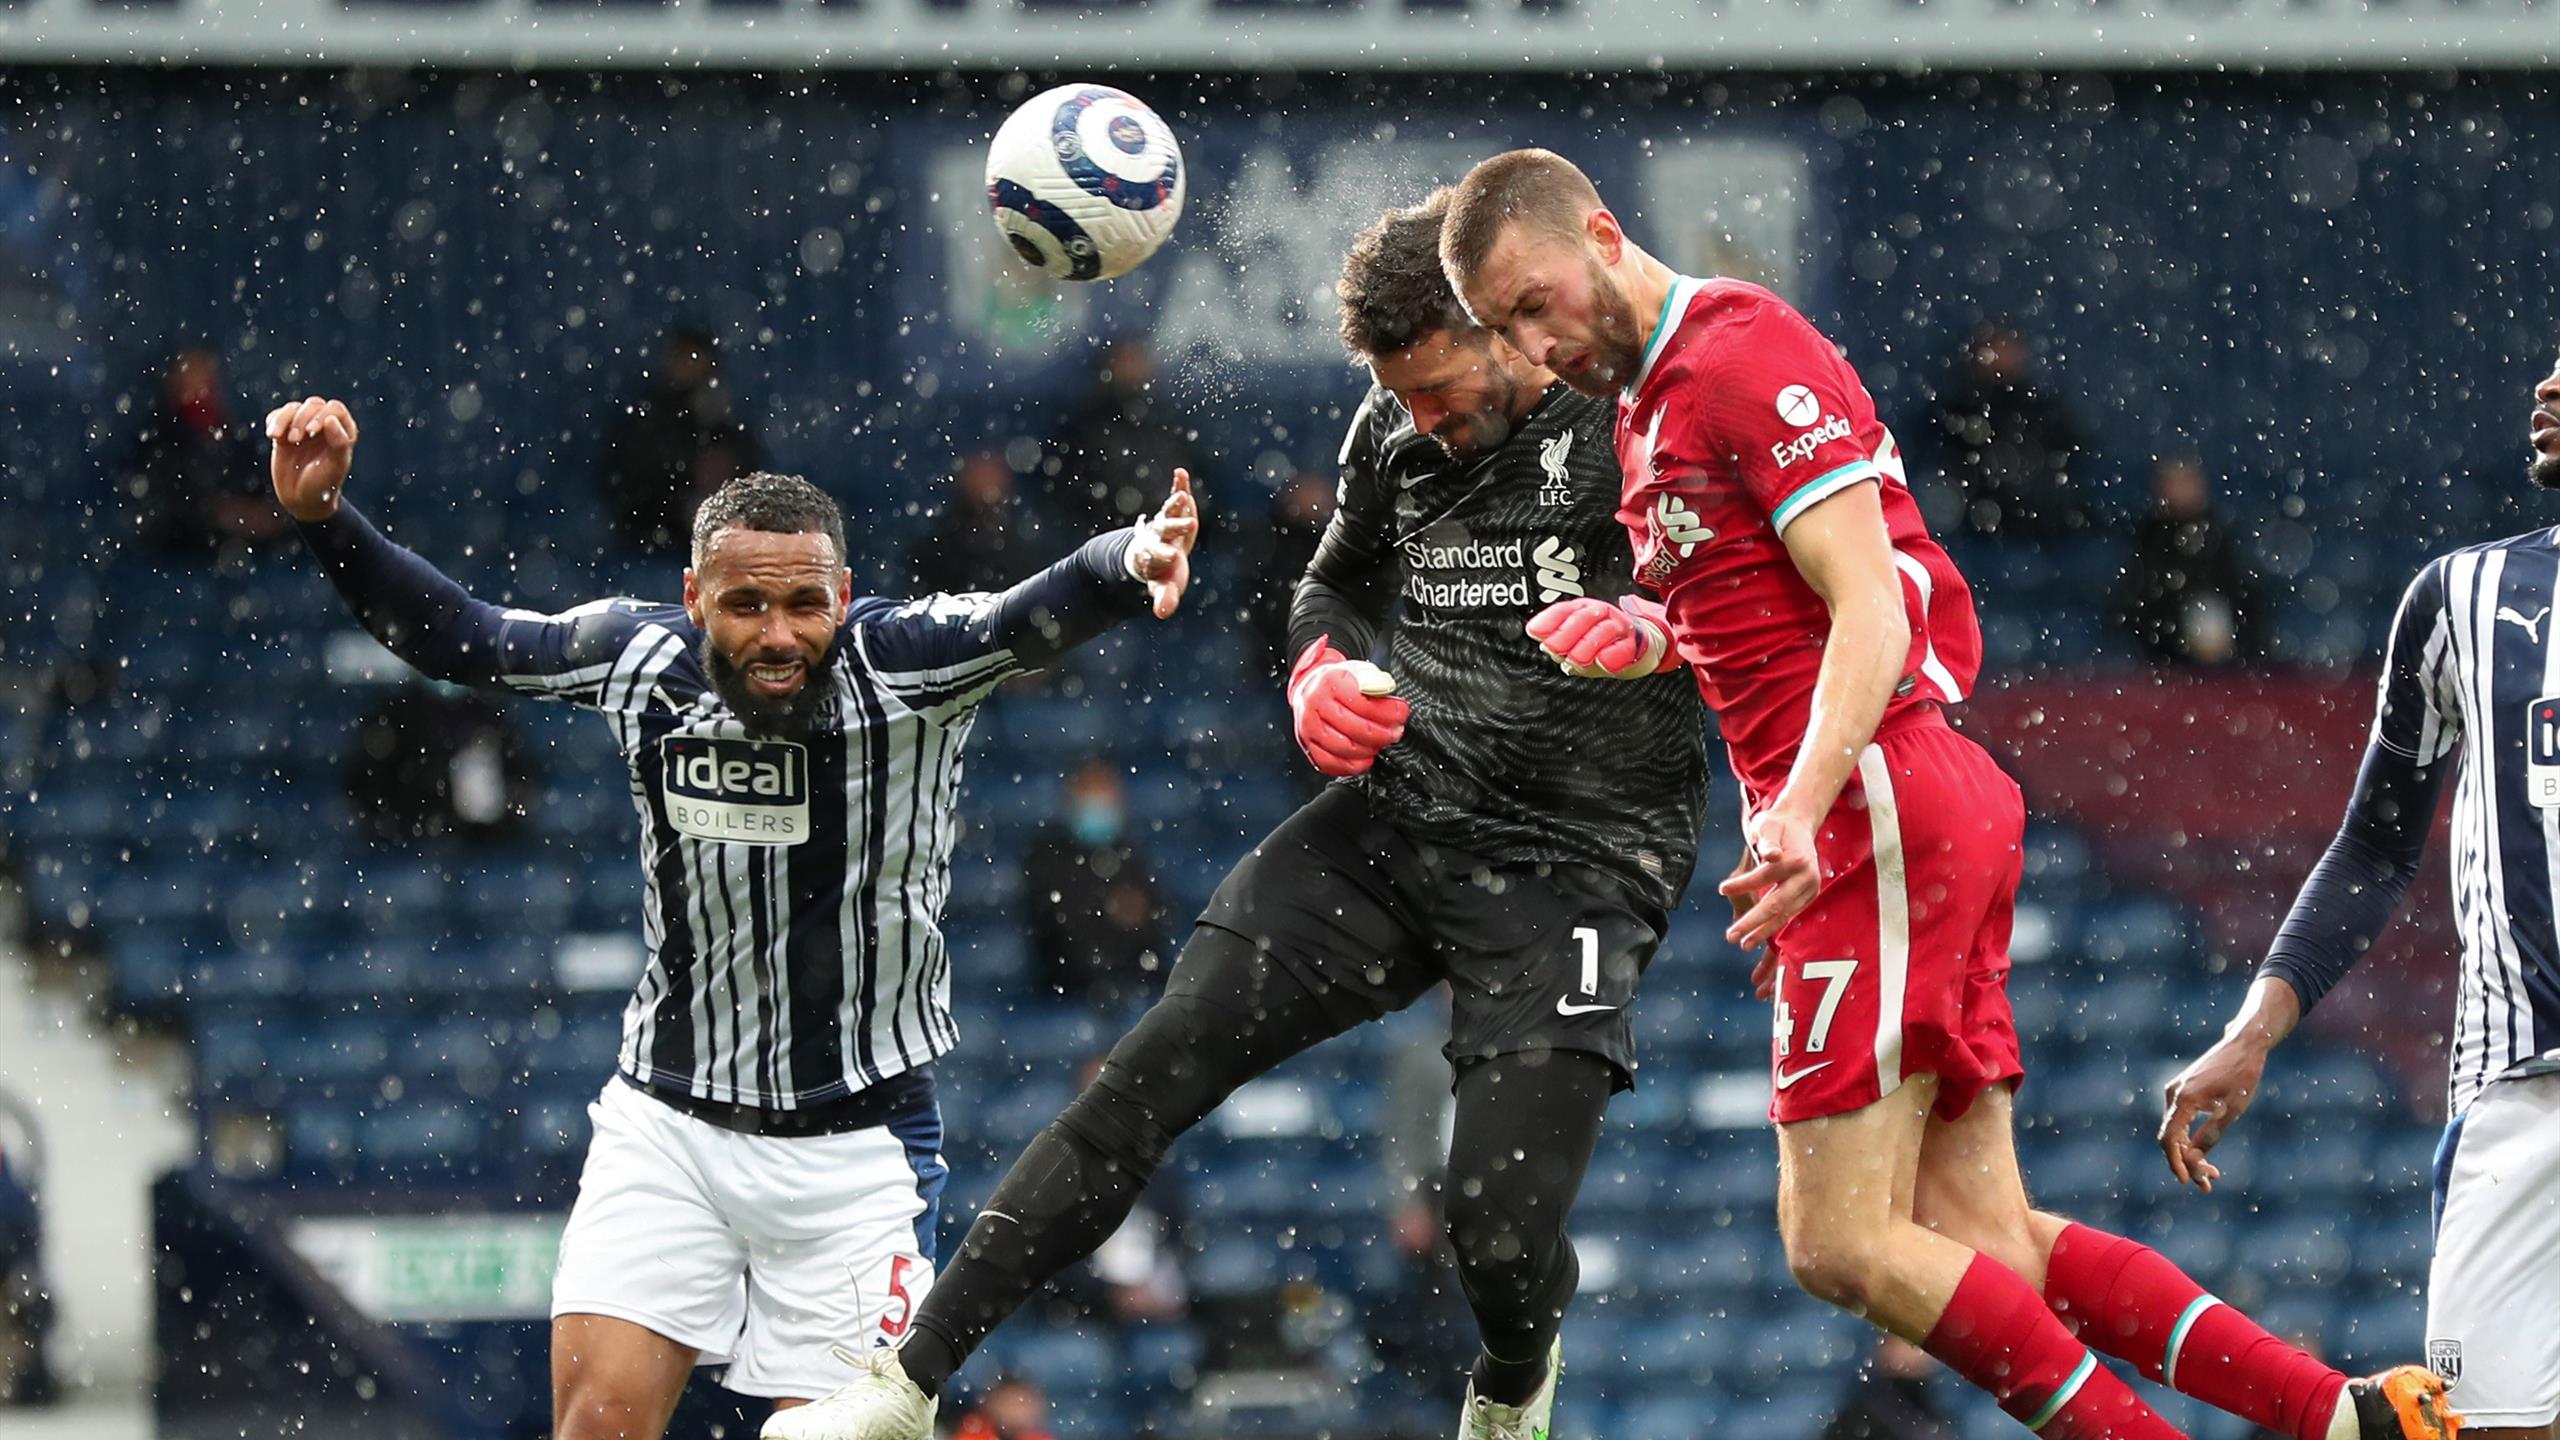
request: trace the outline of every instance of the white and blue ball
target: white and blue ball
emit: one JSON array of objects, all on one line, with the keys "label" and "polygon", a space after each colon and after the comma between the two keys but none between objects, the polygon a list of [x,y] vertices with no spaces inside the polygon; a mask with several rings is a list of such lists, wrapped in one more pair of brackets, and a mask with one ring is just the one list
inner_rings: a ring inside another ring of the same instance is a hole
[{"label": "white and blue ball", "polygon": [[1137,267],[1160,247],[1180,217],[1185,195],[1185,170],[1174,135],[1157,114],[1141,101],[1114,87],[1081,82],[1048,90],[1020,106],[997,131],[990,149],[986,174],[991,209],[1011,248],[1028,263],[1059,279],[1087,281],[1115,278]]}]

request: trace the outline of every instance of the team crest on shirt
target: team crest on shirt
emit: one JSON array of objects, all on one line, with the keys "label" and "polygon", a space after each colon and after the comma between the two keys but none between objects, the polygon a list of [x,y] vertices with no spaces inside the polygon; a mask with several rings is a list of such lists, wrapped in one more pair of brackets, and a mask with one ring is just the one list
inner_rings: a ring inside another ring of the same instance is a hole
[{"label": "team crest on shirt", "polygon": [[811,786],[807,747],[796,742],[723,736],[677,735],[663,740],[665,810],[670,826],[682,834],[706,841],[771,846],[797,845],[809,838]]},{"label": "team crest on shirt", "polygon": [[1660,587],[1677,568],[1679,562],[1690,556],[1699,544],[1714,539],[1715,531],[1704,524],[1685,498],[1667,491],[1658,494],[1647,518],[1654,551],[1639,572],[1638,579],[1647,586]]},{"label": "team crest on shirt", "polygon": [[1571,503],[1567,466],[1575,438],[1572,430],[1566,428],[1539,445],[1538,460],[1544,477],[1539,494],[1539,504],[1551,508]]},{"label": "team crest on shirt", "polygon": [[2457,1339],[2433,1339],[2427,1343],[2427,1360],[2430,1371],[2446,1381],[2457,1381],[2462,1375],[2462,1343]]},{"label": "team crest on shirt", "polygon": [[2528,799],[2535,807],[2550,809],[2560,808],[2560,694],[2538,698],[2530,702],[2526,717],[2527,753],[2526,778]]}]

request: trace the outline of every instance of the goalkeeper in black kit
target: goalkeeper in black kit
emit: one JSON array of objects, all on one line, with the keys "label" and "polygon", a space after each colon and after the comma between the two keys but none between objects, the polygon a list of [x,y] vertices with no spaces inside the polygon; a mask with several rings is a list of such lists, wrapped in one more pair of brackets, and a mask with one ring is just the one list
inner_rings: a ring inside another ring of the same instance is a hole
[{"label": "goalkeeper in black kit", "polygon": [[[1608,401],[1580,396],[1468,319],[1443,279],[1437,251],[1444,199],[1385,214],[1353,244],[1340,283],[1342,339],[1376,379],[1341,452],[1341,504],[1295,597],[1288,695],[1301,748],[1335,782],[1272,833],[1224,879],[1178,959],[1162,998],[1113,1049],[1097,1079],[1031,1144],[999,1186],[895,1349],[843,1353],[858,1372],[843,1390],[767,1425],[774,1440],[930,1440],[938,1391],[995,1327],[1116,1231],[1173,1142],[1238,1088],[1320,1041],[1409,1005],[1439,982],[1451,986],[1455,1123],[1444,1193],[1450,1239],[1482,1343],[1457,1433],[1465,1440],[1528,1440],[1548,1434],[1558,1378],[1558,1331],[1579,1275],[1565,1227],[1613,1092],[1630,1087],[1636,1065],[1628,1007],[1693,866],[1708,784],[1703,716],[1694,680],[1656,647],[1610,672],[1565,673],[1524,631],[1529,619],[1555,600],[1591,595],[1636,608]],[[1367,659],[1400,600],[1383,667]]]}]

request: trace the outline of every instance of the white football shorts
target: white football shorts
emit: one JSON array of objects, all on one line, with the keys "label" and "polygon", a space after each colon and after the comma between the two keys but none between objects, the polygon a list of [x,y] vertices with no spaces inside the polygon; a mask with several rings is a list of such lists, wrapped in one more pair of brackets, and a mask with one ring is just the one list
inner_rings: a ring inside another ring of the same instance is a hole
[{"label": "white football shorts", "polygon": [[2472,1427],[2540,1427],[2560,1416],[2560,1074],[2493,1081],[2450,1127],[2436,1165],[2437,1231],[2428,1287],[2427,1350],[2429,1366],[2450,1382],[2450,1399]]},{"label": "white football shorts", "polygon": [[734,1132],[682,1113],[616,1077],[588,1109],[594,1132],[554,1276],[551,1314],[589,1313],[630,1321],[701,1352],[701,1364],[727,1364],[726,1387],[765,1398],[818,1398],[843,1385],[852,1373],[829,1350],[900,1339],[932,1278],[933,1231],[944,1178],[939,1117],[928,1092],[919,1112],[873,1128],[813,1137],[769,1137]]}]

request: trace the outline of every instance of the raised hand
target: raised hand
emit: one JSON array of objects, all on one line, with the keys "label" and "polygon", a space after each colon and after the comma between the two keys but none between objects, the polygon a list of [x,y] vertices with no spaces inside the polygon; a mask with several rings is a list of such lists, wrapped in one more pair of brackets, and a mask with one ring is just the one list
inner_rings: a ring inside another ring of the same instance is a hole
[{"label": "raised hand", "polygon": [[1129,549],[1127,563],[1131,574],[1148,585],[1155,617],[1168,618],[1176,612],[1190,580],[1189,558],[1199,534],[1199,512],[1187,470],[1174,471],[1172,491],[1158,512],[1136,526],[1136,538]]},{"label": "raised hand", "polygon": [[266,431],[272,442],[271,477],[281,507],[297,521],[318,522],[335,514],[358,436],[357,424],[345,403],[315,396],[276,407],[266,417]]}]

